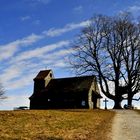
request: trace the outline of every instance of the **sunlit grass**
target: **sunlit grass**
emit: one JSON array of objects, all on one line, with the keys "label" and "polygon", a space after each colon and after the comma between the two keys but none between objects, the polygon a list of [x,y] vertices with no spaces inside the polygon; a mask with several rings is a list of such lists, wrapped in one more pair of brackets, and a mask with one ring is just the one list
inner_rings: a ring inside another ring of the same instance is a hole
[{"label": "sunlit grass", "polygon": [[97,110],[91,110],[93,111],[87,110],[28,110],[26,111],[1,111],[0,114],[0,140],[10,140],[14,139],[21,140],[58,140],[56,139],[61,140],[63,139],[68,140],[85,140],[83,139],[88,140],[88,139],[95,140],[107,140],[107,134],[111,128],[111,124],[113,116],[114,116],[114,112],[109,111]]}]

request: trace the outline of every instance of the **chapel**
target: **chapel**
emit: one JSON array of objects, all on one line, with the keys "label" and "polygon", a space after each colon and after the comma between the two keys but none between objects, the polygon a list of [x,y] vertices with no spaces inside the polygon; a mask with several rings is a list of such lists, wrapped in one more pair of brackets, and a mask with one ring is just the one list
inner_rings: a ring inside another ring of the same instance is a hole
[{"label": "chapel", "polygon": [[100,98],[102,98],[100,94],[96,78],[95,76],[84,76],[74,77],[58,78],[54,78],[54,76],[52,70],[41,70],[34,79],[34,88],[33,93],[29,99],[30,99],[30,109],[93,109],[100,108]]}]

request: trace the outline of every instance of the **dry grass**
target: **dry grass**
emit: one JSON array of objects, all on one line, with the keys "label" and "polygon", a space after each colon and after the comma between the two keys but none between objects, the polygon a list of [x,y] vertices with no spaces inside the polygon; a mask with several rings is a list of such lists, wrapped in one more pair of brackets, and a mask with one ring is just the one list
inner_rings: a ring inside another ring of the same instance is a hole
[{"label": "dry grass", "polygon": [[138,109],[134,111],[138,112],[140,115],[140,110]]},{"label": "dry grass", "polygon": [[1,111],[0,114],[0,140],[91,140],[107,140],[107,134],[111,128],[111,124],[113,116],[114,116],[114,112],[109,111],[97,110],[91,110],[93,111],[87,110],[28,110],[26,111]]}]

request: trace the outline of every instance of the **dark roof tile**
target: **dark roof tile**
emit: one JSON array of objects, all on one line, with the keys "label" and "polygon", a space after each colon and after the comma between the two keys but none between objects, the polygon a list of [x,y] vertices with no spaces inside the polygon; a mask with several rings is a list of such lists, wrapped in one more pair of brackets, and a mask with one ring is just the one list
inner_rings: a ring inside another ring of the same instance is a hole
[{"label": "dark roof tile", "polygon": [[52,79],[48,85],[45,90],[48,93],[59,93],[64,92],[62,93],[66,92],[65,93],[69,92],[67,93],[76,92],[87,91],[89,90],[94,79],[94,76],[84,76],[80,77],[76,77],[66,78],[56,79]]}]

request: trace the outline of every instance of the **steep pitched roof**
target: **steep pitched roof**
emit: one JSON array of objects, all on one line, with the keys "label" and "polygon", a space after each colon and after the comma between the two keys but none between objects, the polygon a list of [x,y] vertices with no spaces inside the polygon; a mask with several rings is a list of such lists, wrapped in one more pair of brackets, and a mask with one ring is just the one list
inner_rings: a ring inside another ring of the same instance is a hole
[{"label": "steep pitched roof", "polygon": [[43,79],[48,75],[51,70],[44,70],[40,71],[34,79],[34,80],[37,79]]},{"label": "steep pitched roof", "polygon": [[66,78],[56,79],[52,79],[48,85],[45,90],[47,94],[48,93],[65,93],[63,92],[67,93],[87,91],[89,91],[89,90],[94,79],[94,76],[83,76],[81,77],[76,77]]}]

